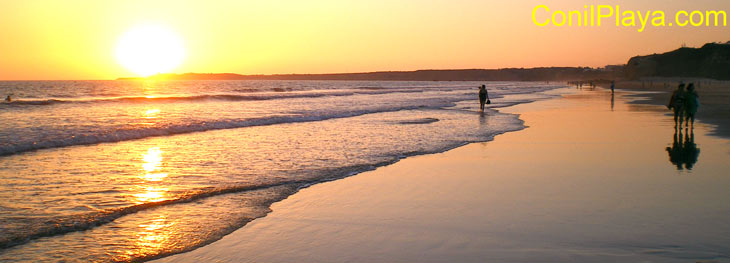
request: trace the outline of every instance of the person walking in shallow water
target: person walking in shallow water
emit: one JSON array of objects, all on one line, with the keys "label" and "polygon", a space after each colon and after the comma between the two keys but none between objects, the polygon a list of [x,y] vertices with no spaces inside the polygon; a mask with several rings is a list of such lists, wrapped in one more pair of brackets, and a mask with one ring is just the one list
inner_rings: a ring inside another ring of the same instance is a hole
[{"label": "person walking in shallow water", "polygon": [[685,100],[686,98],[686,93],[684,89],[685,85],[684,83],[680,83],[678,87],[673,93],[667,106],[669,108],[673,110],[674,114],[675,128],[681,125],[683,120]]},{"label": "person walking in shallow water", "polygon": [[484,111],[485,103],[488,104],[490,103],[488,97],[488,93],[486,89],[485,85],[481,85],[479,89],[480,108],[481,111]]},{"label": "person walking in shallow water", "polygon": [[687,86],[687,90],[685,93],[684,107],[685,115],[685,126],[689,128],[690,120],[691,118],[692,129],[694,125],[695,115],[698,109],[699,105],[699,97],[696,91],[693,83],[691,83]]}]

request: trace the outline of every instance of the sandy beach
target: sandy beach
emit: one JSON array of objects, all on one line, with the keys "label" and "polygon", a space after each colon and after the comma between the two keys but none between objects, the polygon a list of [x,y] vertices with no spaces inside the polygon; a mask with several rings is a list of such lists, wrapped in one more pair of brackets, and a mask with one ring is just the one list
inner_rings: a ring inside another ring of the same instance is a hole
[{"label": "sandy beach", "polygon": [[730,82],[704,79],[658,78],[654,80],[634,81],[624,81],[616,84],[616,88],[633,91],[644,91],[633,96],[641,98],[634,103],[642,104],[667,105],[673,91],[677,89],[678,82],[695,83],[700,99],[701,106],[698,111],[697,119],[715,126],[711,134],[721,136],[726,138],[730,138],[730,102]]},{"label": "sandy beach", "polygon": [[[694,129],[675,133],[672,120],[664,106],[627,103],[636,98],[620,90],[614,96],[602,89],[587,91],[561,89],[564,97],[504,108],[499,111],[519,114],[529,128],[497,136],[494,141],[471,144],[442,153],[407,158],[397,163],[343,179],[311,186],[273,205],[271,213],[250,223],[218,241],[190,252],[161,259],[156,262],[729,262],[730,257],[730,205],[727,201],[730,180],[727,176],[730,141],[709,134],[716,130],[714,125],[699,122]],[[683,158],[671,157],[678,146],[684,151]]]}]

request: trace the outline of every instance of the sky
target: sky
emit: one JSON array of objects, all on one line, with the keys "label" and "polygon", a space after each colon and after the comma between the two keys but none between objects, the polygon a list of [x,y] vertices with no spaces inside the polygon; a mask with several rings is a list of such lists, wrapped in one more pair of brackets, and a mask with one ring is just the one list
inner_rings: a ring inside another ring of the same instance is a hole
[{"label": "sky", "polygon": [[705,43],[730,41],[730,27],[648,27],[641,33],[634,27],[615,26],[612,19],[606,19],[601,27],[536,26],[532,18],[533,9],[542,3],[552,11],[538,10],[538,20],[546,20],[553,11],[587,10],[583,6],[598,5],[619,5],[622,10],[663,10],[667,15],[667,20],[673,20],[676,10],[719,10],[730,11],[730,1],[720,0],[670,1],[666,0],[611,1],[568,0],[560,1],[416,0],[328,0],[154,1],[106,1],[0,0],[0,79],[10,80],[63,79],[111,79],[136,75],[133,71],[121,65],[114,53],[121,37],[132,28],[151,24],[164,26],[179,36],[185,51],[185,58],[172,72],[263,74],[326,73],[443,69],[567,66],[599,67],[611,64],[624,64],[631,56],[667,52],[683,46],[699,47]]}]

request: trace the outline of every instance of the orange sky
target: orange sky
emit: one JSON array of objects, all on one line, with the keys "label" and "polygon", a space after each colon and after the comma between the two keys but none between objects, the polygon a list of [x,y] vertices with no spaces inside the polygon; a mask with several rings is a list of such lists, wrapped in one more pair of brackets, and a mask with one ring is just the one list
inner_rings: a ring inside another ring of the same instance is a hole
[{"label": "orange sky", "polygon": [[625,63],[630,56],[674,50],[683,44],[696,47],[705,43],[730,40],[730,27],[679,27],[649,28],[640,33],[634,28],[617,27],[611,23],[600,27],[538,27],[532,22],[531,13],[536,4],[545,4],[553,10],[583,10],[583,6],[593,4],[620,5],[622,10],[662,10],[672,19],[676,10],[730,10],[730,1],[723,0],[669,1],[605,1],[598,3],[586,0],[543,1],[431,0],[372,0],[364,1],[342,0],[196,1],[80,1],[0,0],[0,79],[109,79],[135,75],[118,64],[114,51],[120,36],[132,27],[153,23],[164,25],[177,33],[183,40],[186,52],[185,61],[173,72],[228,72],[248,74],[357,72],[388,70],[562,66],[599,66]]}]

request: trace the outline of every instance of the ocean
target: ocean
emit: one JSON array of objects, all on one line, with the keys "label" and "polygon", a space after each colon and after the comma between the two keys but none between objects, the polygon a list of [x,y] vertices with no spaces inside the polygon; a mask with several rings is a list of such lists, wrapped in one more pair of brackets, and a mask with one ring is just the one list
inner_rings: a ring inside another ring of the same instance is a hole
[{"label": "ocean", "polygon": [[[128,262],[152,259],[193,249],[212,242],[269,212],[270,205],[309,185],[345,177],[392,163],[409,156],[440,152],[473,142],[489,141],[496,135],[525,128],[518,115],[499,113],[497,108],[554,97],[543,92],[565,85],[529,82],[284,81],[183,81],[119,80],[111,81],[0,81],[0,94],[14,99],[0,104],[0,261]],[[477,92],[480,84],[486,84],[492,102],[483,113],[479,112]]]}]

